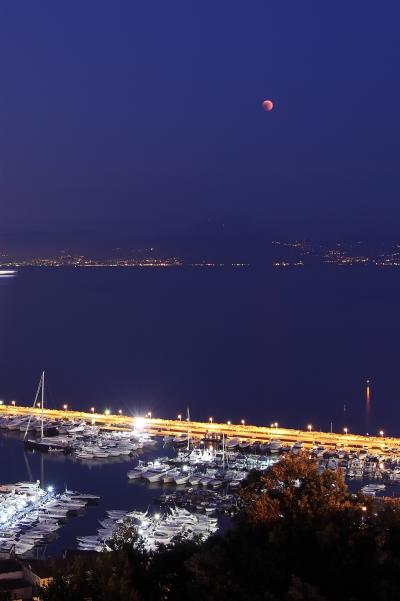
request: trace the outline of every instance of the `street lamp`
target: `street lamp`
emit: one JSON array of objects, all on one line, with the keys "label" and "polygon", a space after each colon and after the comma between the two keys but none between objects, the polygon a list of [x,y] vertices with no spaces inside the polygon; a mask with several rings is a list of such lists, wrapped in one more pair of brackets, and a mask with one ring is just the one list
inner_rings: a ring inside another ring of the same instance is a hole
[{"label": "street lamp", "polygon": [[36,403],[38,404],[36,404],[39,409],[40,407],[41,406],[39,402]]},{"label": "street lamp", "polygon": [[227,425],[231,425],[231,421],[229,419],[227,422]]},{"label": "street lamp", "polygon": [[382,430],[380,430],[379,434],[382,438],[384,435],[384,431]]},{"label": "street lamp", "polygon": [[93,415],[95,411],[95,407],[91,407],[91,411]]},{"label": "street lamp", "polygon": [[182,419],[182,415],[180,414],[177,416],[179,421],[183,420]]},{"label": "street lamp", "polygon": [[68,406],[69,405],[65,404],[64,403],[63,408],[66,412],[68,408]]},{"label": "street lamp", "polygon": [[212,423],[213,423],[213,417],[209,417],[209,422]]},{"label": "street lamp", "polygon": [[16,403],[14,399],[11,403],[15,408]]},{"label": "street lamp", "polygon": [[122,415],[122,411],[120,408],[118,411],[119,416],[120,415]]},{"label": "street lamp", "polygon": [[348,428],[346,427],[344,428],[343,429],[344,433],[347,434],[348,432]]},{"label": "street lamp", "polygon": [[108,409],[106,409],[104,413],[105,413],[106,416],[109,416],[110,414],[110,410]]},{"label": "street lamp", "polygon": [[245,423],[245,420],[243,419],[242,418],[241,423],[244,427]]},{"label": "street lamp", "polygon": [[275,422],[274,424],[275,428],[278,428],[278,422]]},{"label": "street lamp", "polygon": [[307,428],[309,431],[310,433],[312,430],[312,426],[310,423],[307,427]]},{"label": "street lamp", "polygon": [[147,415],[151,420],[152,414],[150,410],[147,414]]}]

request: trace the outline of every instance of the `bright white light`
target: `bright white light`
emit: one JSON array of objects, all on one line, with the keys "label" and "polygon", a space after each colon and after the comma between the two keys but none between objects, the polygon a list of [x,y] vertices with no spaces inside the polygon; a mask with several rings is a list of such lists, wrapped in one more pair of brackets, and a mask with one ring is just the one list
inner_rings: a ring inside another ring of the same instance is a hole
[{"label": "bright white light", "polygon": [[53,492],[54,489],[53,486],[52,487],[51,485],[47,487],[47,491],[49,492]]},{"label": "bright white light", "polygon": [[136,417],[134,423],[135,429],[140,430],[144,428],[145,424],[145,419],[142,417]]},{"label": "bright white light", "polygon": [[105,415],[109,416],[110,414],[110,410],[108,409],[106,409],[104,413],[105,413]]},{"label": "bright white light", "polygon": [[155,517],[156,520],[159,520],[160,518],[160,514],[158,513],[156,513],[154,517]]}]

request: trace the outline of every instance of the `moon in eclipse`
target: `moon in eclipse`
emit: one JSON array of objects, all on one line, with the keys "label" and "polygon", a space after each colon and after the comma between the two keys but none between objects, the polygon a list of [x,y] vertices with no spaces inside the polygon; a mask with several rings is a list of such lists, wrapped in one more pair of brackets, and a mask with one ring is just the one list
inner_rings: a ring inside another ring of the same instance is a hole
[{"label": "moon in eclipse", "polygon": [[270,100],[265,100],[262,102],[262,106],[265,111],[269,112],[273,109],[274,105],[272,101]]}]

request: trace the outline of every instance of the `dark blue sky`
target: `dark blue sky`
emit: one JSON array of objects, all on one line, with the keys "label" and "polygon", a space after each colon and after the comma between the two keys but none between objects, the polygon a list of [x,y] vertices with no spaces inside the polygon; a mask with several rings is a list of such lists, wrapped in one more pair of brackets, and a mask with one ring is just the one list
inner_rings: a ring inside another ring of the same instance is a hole
[{"label": "dark blue sky", "polygon": [[[8,0],[0,4],[0,165],[1,233],[45,229],[57,232],[89,228],[100,231],[150,233],[212,219],[243,219],[286,234],[331,235],[372,231],[384,234],[396,232],[399,220],[400,48],[398,33],[400,10],[399,1],[342,0],[338,2],[249,0],[207,0],[135,1],[71,0],[67,2]],[[260,108],[263,98],[273,98],[275,110],[268,114]]]}]

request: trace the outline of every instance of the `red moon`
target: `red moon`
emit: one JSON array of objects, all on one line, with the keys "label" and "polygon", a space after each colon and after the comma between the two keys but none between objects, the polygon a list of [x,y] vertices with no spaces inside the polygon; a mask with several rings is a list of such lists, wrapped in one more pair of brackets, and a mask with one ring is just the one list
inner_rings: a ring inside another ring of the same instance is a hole
[{"label": "red moon", "polygon": [[273,102],[270,100],[264,100],[262,103],[262,108],[263,106],[264,110],[268,112],[272,110],[274,106]]}]

